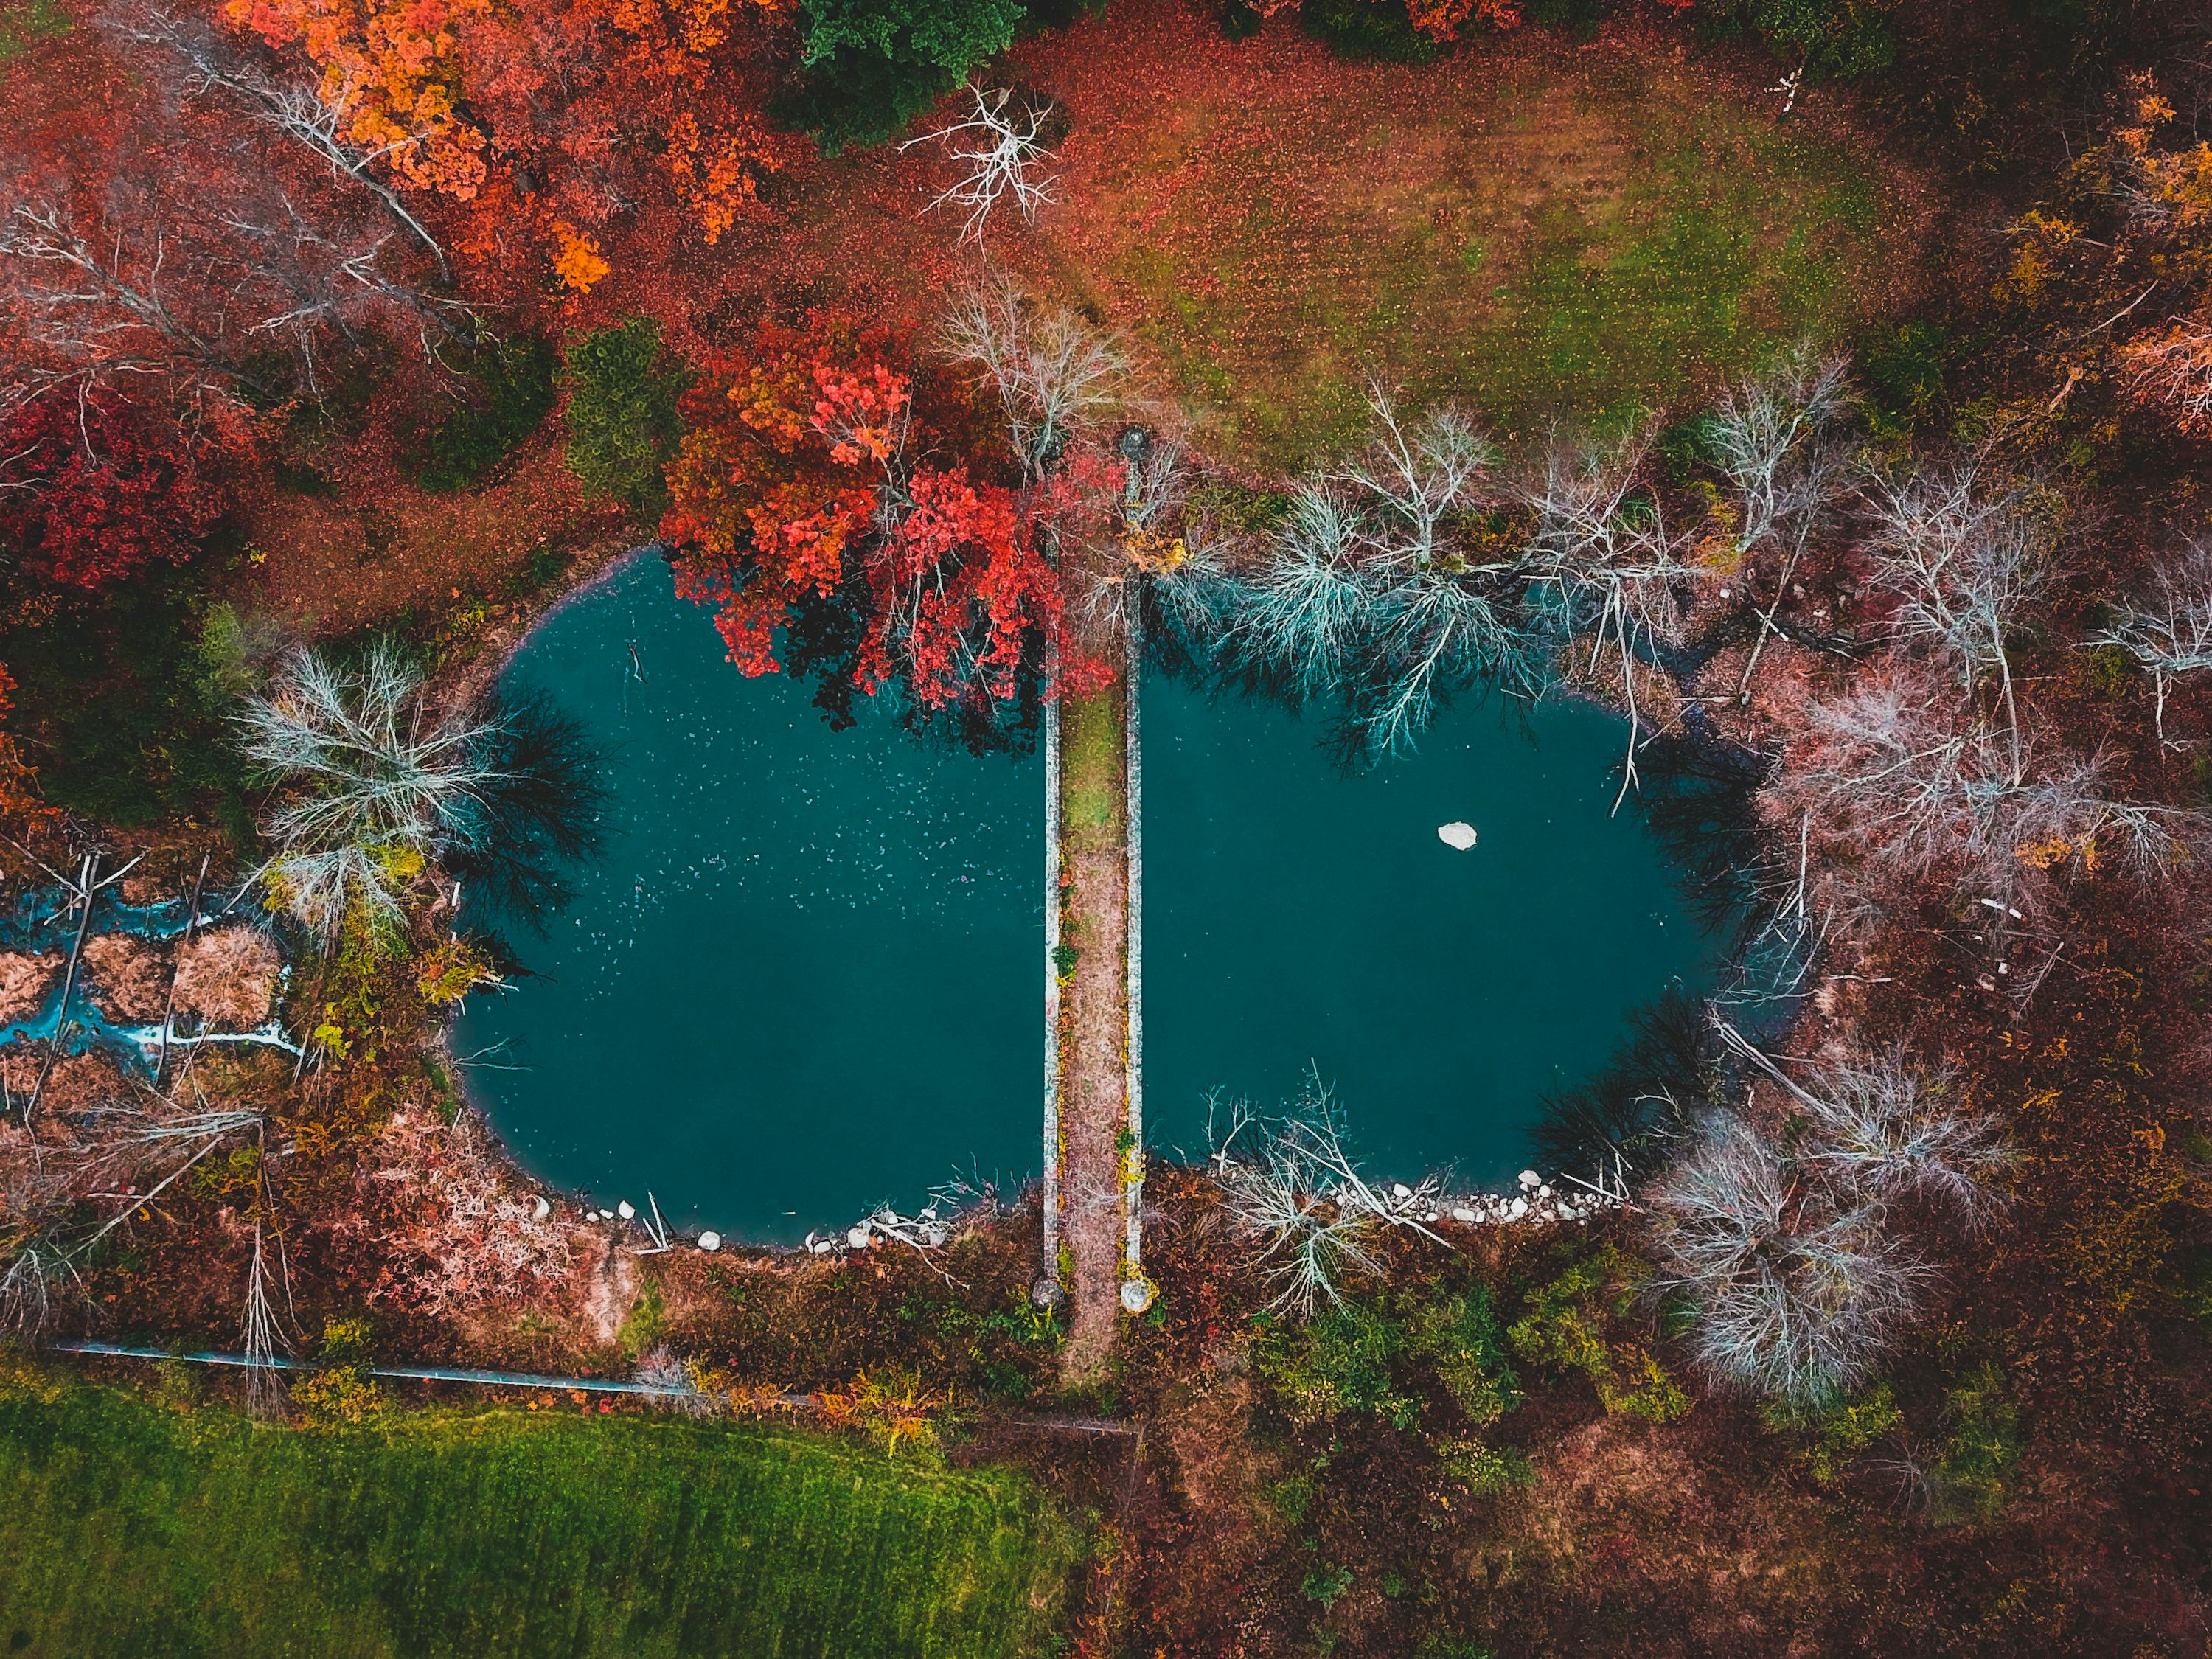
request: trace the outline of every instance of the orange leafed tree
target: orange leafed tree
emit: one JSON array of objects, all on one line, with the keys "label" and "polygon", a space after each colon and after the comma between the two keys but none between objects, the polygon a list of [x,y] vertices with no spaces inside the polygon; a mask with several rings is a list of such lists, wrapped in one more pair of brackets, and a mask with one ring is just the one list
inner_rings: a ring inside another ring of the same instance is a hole
[{"label": "orange leafed tree", "polygon": [[353,144],[386,155],[402,180],[465,201],[475,196],[485,179],[484,135],[457,112],[459,28],[469,15],[489,15],[491,0],[227,0],[225,14],[234,23],[250,29],[275,48],[299,44],[320,72],[320,96]]},{"label": "orange leafed tree", "polygon": [[483,273],[512,273],[518,244],[533,250],[557,288],[586,293],[611,269],[601,239],[611,218],[654,198],[673,201],[691,231],[710,244],[742,220],[762,214],[762,184],[788,164],[794,142],[771,132],[753,108],[748,54],[735,29],[743,13],[772,13],[786,0],[556,0],[520,8],[485,0],[226,0],[225,15],[275,47],[302,52],[318,75],[317,92],[349,143],[378,155],[403,185],[443,199],[457,246]]},{"label": "orange leafed tree", "polygon": [[1522,20],[1517,0],[1407,0],[1408,16],[1416,30],[1437,42],[1449,43],[1458,40],[1463,29],[1471,22],[1503,29],[1516,27]]}]

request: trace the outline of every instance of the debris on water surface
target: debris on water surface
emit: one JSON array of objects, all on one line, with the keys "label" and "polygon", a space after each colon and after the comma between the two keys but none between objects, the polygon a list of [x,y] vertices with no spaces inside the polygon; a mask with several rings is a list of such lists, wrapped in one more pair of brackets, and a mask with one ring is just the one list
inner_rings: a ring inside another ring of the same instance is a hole
[{"label": "debris on water surface", "polygon": [[1464,851],[1470,850],[1477,844],[1478,836],[1476,830],[1465,821],[1454,821],[1439,826],[1437,833],[1442,841],[1456,850]]}]

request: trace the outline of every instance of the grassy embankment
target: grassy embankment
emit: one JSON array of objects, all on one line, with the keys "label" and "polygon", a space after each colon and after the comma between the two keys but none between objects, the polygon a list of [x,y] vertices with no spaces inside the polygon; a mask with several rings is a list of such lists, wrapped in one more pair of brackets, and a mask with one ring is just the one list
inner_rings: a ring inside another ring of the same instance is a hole
[{"label": "grassy embankment", "polygon": [[439,1410],[398,1415],[377,1428],[309,1431],[259,1424],[213,1406],[176,1411],[110,1389],[33,1384],[0,1394],[0,1649],[52,1656],[1016,1656],[1040,1650],[1057,1616],[1075,1544],[1066,1522],[1026,1480],[1012,1473],[920,1467],[792,1431],[638,1417]]}]

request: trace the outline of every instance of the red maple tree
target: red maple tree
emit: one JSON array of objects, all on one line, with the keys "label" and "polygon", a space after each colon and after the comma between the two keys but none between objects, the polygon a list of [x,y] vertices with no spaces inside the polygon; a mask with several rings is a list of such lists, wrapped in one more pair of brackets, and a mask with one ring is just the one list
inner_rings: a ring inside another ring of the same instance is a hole
[{"label": "red maple tree", "polygon": [[112,587],[153,563],[182,564],[232,504],[217,448],[206,434],[140,410],[106,388],[63,386],[0,414],[0,546],[14,554],[21,578],[44,586],[92,592]]},{"label": "red maple tree", "polygon": [[957,388],[905,366],[899,342],[886,330],[817,313],[801,326],[765,323],[744,349],[712,363],[686,398],[687,435],[669,474],[672,503],[662,526],[684,595],[712,606],[732,660],[748,676],[779,672],[779,639],[807,607],[836,603],[861,611],[864,634],[851,670],[853,683],[869,694],[896,680],[927,708],[1016,696],[1021,665],[1059,626],[1060,599],[1035,506],[1012,486],[975,475],[959,445],[969,412]]}]

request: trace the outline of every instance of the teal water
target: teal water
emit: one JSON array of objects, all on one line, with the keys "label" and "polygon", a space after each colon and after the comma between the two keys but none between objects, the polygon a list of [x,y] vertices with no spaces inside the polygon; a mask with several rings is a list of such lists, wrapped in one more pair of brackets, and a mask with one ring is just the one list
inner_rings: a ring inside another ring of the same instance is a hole
[{"label": "teal water", "polygon": [[[507,933],[531,976],[503,995],[471,999],[454,1037],[471,1090],[526,1168],[606,1201],[653,1193],[668,1215],[769,1243],[850,1222],[886,1198],[908,1209],[954,1170],[1009,1184],[1037,1168],[1042,1056],[1042,763],[973,757],[921,744],[882,710],[833,733],[799,684],[736,674],[704,612],[676,599],[665,563],[641,556],[535,629],[507,671],[512,689],[548,692],[607,750],[613,797],[607,850],[541,938]],[[1630,811],[1607,820],[1620,723],[1590,708],[1544,707],[1525,727],[1472,708],[1443,720],[1416,755],[1348,777],[1316,748],[1320,728],[1266,703],[1214,699],[1156,673],[1145,701],[1145,981],[1147,1140],[1201,1152],[1209,1089],[1273,1104],[1297,1090],[1310,1065],[1335,1085],[1358,1145],[1378,1173],[1413,1175],[1449,1162],[1472,1181],[1508,1176],[1527,1159],[1523,1133],[1545,1090],[1578,1080],[1607,1059],[1629,1014],[1677,979],[1701,987],[1713,954],[1676,899],[1663,854]],[[1455,853],[1436,833],[1454,818],[1476,825],[1478,848]]]},{"label": "teal water", "polygon": [[[1595,706],[1559,700],[1533,711],[1464,707],[1440,720],[1413,753],[1349,775],[1321,749],[1322,726],[1265,702],[1206,695],[1154,674],[1144,702],[1145,1071],[1148,1142],[1204,1151],[1208,1091],[1273,1109],[1317,1078],[1334,1087],[1358,1150],[1378,1173],[1409,1178],[1448,1163],[1474,1185],[1510,1181],[1530,1156],[1524,1133],[1544,1094],[1580,1083],[1609,1058],[1632,1016],[1674,981],[1699,992],[1709,983],[1717,953],[1682,903],[1664,853],[1631,806],[1610,818],[1626,723]],[[1477,846],[1462,853],[1438,838],[1438,826],[1458,821],[1475,827]]]},{"label": "teal water", "polygon": [[514,928],[507,939],[534,975],[505,994],[471,998],[453,1038],[471,1088],[524,1165],[550,1182],[643,1206],[649,1189],[667,1214],[762,1241],[791,1242],[811,1229],[847,1225],[886,1199],[912,1212],[925,1189],[956,1171],[1020,1178],[1037,1166],[1042,1040],[1042,762],[978,758],[919,744],[878,709],[847,732],[830,732],[805,687],[780,675],[749,681],[728,665],[707,611],[676,598],[666,563],[647,554],[569,602],[532,631],[507,670],[507,686],[550,693],[607,752],[613,796],[606,850],[541,939]]}]

